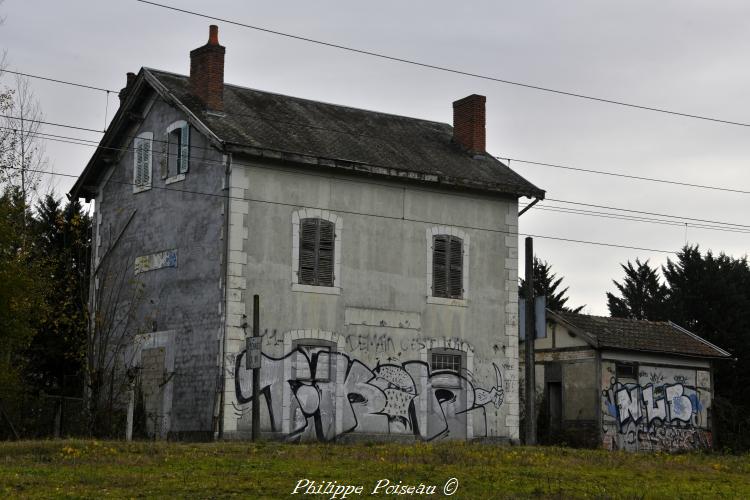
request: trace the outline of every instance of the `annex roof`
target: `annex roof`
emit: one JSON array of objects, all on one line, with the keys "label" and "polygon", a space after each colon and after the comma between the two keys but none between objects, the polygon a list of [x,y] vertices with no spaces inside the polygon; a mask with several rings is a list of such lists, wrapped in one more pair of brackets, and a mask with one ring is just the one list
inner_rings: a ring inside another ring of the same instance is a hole
[{"label": "annex roof", "polygon": [[716,346],[695,334],[671,322],[661,322],[585,315],[573,313],[546,310],[548,319],[561,322],[571,326],[600,349],[628,350],[707,358],[724,358],[732,356],[728,352]]}]

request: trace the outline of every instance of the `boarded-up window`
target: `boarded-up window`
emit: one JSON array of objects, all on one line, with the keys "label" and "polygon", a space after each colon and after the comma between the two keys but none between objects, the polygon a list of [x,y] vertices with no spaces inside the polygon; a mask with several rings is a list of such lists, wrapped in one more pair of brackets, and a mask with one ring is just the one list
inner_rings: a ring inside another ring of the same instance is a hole
[{"label": "boarded-up window", "polygon": [[330,287],[334,285],[335,226],[332,222],[317,218],[300,219],[299,242],[299,258],[298,281],[301,284]]},{"label": "boarded-up window", "polygon": [[297,343],[293,368],[295,380],[314,380],[320,382],[330,380],[331,364],[331,346],[305,343]]},{"label": "boarded-up window", "polygon": [[151,186],[152,142],[153,135],[149,132],[140,135],[134,139],[134,184],[135,188],[145,188]]},{"label": "boarded-up window", "polygon": [[461,239],[457,237],[448,235],[437,235],[433,237],[433,252],[432,273],[433,281],[432,286],[433,296],[437,297],[454,298],[463,298],[463,243]]}]

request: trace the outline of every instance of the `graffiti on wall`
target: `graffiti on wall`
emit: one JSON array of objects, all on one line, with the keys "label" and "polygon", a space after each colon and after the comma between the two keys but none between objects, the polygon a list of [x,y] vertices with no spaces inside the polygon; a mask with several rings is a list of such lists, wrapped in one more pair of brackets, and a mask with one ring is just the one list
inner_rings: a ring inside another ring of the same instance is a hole
[{"label": "graffiti on wall", "polygon": [[[276,358],[264,354],[260,376],[260,394],[265,403],[272,431],[286,434],[288,439],[313,439],[329,441],[342,434],[353,432],[414,435],[424,440],[440,438],[466,438],[468,419],[478,414],[474,421],[485,427],[474,431],[474,435],[487,435],[487,410],[489,406],[499,409],[504,399],[503,381],[500,369],[493,364],[496,380],[495,386],[488,389],[474,386],[470,372],[462,374],[445,370],[431,370],[427,362],[409,361],[398,364],[378,364],[373,369],[341,352],[331,352],[327,346],[300,346],[282,357]],[[245,350],[236,358],[234,377],[238,416],[245,414],[252,399],[252,372],[245,369]]]},{"label": "graffiti on wall", "polygon": [[610,448],[619,448],[633,450],[652,450],[673,451],[700,448],[707,448],[711,446],[711,432],[701,427],[701,414],[704,410],[699,393],[694,387],[684,385],[686,378],[674,378],[680,382],[672,383],[663,383],[664,377],[651,372],[647,378],[650,382],[645,385],[633,383],[619,383],[613,378],[609,386],[602,394],[603,407],[605,411],[603,418],[604,446]]}]

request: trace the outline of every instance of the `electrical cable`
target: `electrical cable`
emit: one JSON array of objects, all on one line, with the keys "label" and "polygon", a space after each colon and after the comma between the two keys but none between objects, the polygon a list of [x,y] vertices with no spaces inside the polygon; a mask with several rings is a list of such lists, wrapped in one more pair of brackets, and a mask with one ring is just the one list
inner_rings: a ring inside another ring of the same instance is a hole
[{"label": "electrical cable", "polygon": [[[611,243],[535,234],[506,231],[498,229],[456,224],[455,227],[472,230],[503,234],[511,236],[528,236],[538,238],[608,247],[627,249],[668,254],[675,254],[675,251],[649,248]],[[331,210],[328,208],[252,198],[232,196],[228,194],[220,194],[161,186],[152,185],[149,189],[156,189],[181,193],[208,196],[235,200],[300,208],[306,208],[322,210]],[[336,213],[377,218],[400,221],[404,221],[434,225],[443,224],[439,221],[431,221],[401,217],[391,216],[346,210],[335,209]],[[27,172],[32,172],[65,177],[78,178],[77,175],[34,169],[26,169]],[[116,181],[111,179],[107,182],[112,182],[133,187],[136,183],[123,181]],[[5,168],[20,170],[20,167],[14,167],[6,166]]]},{"label": "electrical cable", "polygon": [[[721,221],[694,218],[676,215],[651,212],[600,205],[551,198],[547,198],[546,201],[553,201],[561,203],[601,208],[662,217],[667,217],[684,221],[703,222],[728,226],[733,226],[746,228],[750,228],[750,225],[739,224]],[[85,146],[114,151],[132,151],[133,147],[117,147],[99,146],[97,141],[86,139],[39,132],[37,134],[48,140]],[[205,163],[213,163],[219,165],[224,166],[224,162],[220,160],[200,159]],[[211,148],[191,145],[188,147],[197,149],[210,150],[215,150]],[[14,128],[0,126],[0,129],[15,130]],[[168,142],[153,139],[154,142]],[[257,168],[270,168],[260,166]],[[692,227],[699,227],[693,224]],[[317,175],[312,172],[311,175]],[[645,219],[644,222],[650,222]]]},{"label": "electrical cable", "polygon": [[744,127],[750,127],[750,123],[741,122],[676,111],[631,103],[611,99],[596,97],[584,94],[559,90],[547,87],[503,79],[442,66],[426,63],[367,50],[359,49],[338,44],[314,39],[248,24],[159,3],[146,0],[135,0],[137,2],[220,22],[319,45],[383,59],[474,78],[526,88],[551,93],[604,103],[688,118]]}]

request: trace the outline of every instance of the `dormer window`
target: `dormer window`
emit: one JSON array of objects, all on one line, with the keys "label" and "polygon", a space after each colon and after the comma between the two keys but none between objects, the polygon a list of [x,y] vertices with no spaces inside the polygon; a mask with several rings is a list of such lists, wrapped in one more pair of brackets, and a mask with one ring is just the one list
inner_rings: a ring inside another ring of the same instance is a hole
[{"label": "dormer window", "polygon": [[167,129],[167,137],[165,145],[165,158],[162,167],[162,178],[166,179],[167,183],[184,179],[184,175],[188,172],[189,165],[190,137],[190,128],[188,122],[181,120],[170,125]]}]

